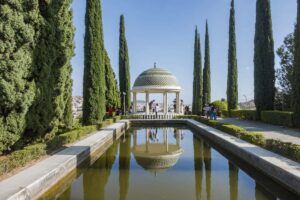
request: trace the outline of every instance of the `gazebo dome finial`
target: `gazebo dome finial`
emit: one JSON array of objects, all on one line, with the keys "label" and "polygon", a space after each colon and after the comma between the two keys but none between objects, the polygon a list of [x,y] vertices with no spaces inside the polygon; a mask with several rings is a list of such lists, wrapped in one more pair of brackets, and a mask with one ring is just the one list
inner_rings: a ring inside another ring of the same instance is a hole
[{"label": "gazebo dome finial", "polygon": [[158,67],[157,66],[155,61],[154,64],[154,68]]}]

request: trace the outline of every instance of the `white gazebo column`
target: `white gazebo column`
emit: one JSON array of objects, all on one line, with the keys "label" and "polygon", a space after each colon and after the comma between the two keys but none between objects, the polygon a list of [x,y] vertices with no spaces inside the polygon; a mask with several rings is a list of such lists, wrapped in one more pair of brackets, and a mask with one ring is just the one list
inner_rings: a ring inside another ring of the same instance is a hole
[{"label": "white gazebo column", "polygon": [[163,95],[163,110],[166,115],[168,112],[168,103],[167,96],[167,92],[164,92]]},{"label": "white gazebo column", "polygon": [[146,92],[146,106],[145,104],[146,110],[146,115],[149,115],[149,94],[150,93]]},{"label": "white gazebo column", "polygon": [[179,114],[180,114],[180,92],[176,92],[176,113]]},{"label": "white gazebo column", "polygon": [[137,111],[136,106],[137,108],[137,103],[136,99],[137,95],[136,92],[133,92],[133,113],[136,113]]}]

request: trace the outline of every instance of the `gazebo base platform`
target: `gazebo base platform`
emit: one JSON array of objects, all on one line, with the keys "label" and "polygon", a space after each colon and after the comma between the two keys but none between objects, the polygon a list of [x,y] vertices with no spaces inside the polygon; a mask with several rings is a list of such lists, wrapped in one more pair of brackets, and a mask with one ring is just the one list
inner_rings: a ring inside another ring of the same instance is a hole
[{"label": "gazebo base platform", "polygon": [[175,113],[152,113],[148,114],[144,113],[133,113],[135,114],[131,114],[127,115],[128,118],[133,119],[175,119],[176,117],[180,115],[181,114]]}]

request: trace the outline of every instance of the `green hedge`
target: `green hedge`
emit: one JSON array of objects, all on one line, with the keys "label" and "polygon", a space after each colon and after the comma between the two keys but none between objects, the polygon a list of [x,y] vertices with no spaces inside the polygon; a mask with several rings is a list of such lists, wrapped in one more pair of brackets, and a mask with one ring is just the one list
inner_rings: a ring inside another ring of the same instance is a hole
[{"label": "green hedge", "polygon": [[239,138],[248,142],[256,145],[281,155],[289,158],[297,162],[300,162],[300,145],[298,145],[290,143],[283,142],[279,140],[270,140],[265,139],[263,135],[261,133],[251,132],[248,131],[238,126],[233,125],[231,124],[227,124],[212,120],[209,120],[205,118],[198,116],[194,115],[190,115],[188,116],[180,116],[177,118],[184,119],[193,119],[202,123],[210,126],[222,131]]},{"label": "green hedge", "polygon": [[251,120],[258,120],[257,118],[257,114],[255,110],[231,110],[230,112],[226,110],[224,111],[223,109],[222,114],[223,116],[228,117],[236,118],[240,119]]},{"label": "green hedge", "polygon": [[16,168],[25,166],[29,161],[37,159],[44,155],[46,155],[46,144],[36,144],[25,147],[24,149],[16,151],[12,153],[8,156],[4,157],[0,160],[0,176],[11,171]]},{"label": "green hedge", "polygon": [[277,140],[270,140],[270,139],[266,141],[266,143],[265,148],[273,152],[280,154],[298,162],[300,162],[300,145],[292,144],[293,143],[288,143]]},{"label": "green hedge", "polygon": [[56,136],[50,140],[46,142],[47,144],[47,150],[51,152],[52,151],[66,144],[75,142],[76,141],[82,137],[83,137],[97,130],[97,126],[93,125],[91,126],[87,126],[81,127],[75,130],[70,131]]},{"label": "green hedge", "polygon": [[293,114],[292,112],[274,111],[262,111],[261,114],[261,119],[263,122],[275,125],[279,125],[289,127],[294,127],[293,118]]},{"label": "green hedge", "polygon": [[[17,168],[25,166],[29,161],[35,160],[49,153],[59,149],[61,147],[66,144],[73,143],[78,140],[97,130],[100,125],[96,126],[95,124],[90,126],[86,126],[80,127],[75,130],[63,133],[54,137],[50,139],[44,143],[40,143],[32,145],[26,147],[21,150],[15,151],[8,155],[4,157],[0,158],[0,176],[6,173],[8,173]],[[107,119],[101,123],[101,128],[119,120],[121,117],[116,117],[109,119]]]},{"label": "green hedge", "polygon": [[253,132],[249,132],[243,128],[231,124],[227,124],[212,120],[210,120],[200,117],[197,118],[197,122],[198,121],[205,124],[209,125],[215,128],[225,132],[229,134],[239,138],[256,145],[263,145],[265,142],[264,138],[262,134]]},{"label": "green hedge", "polygon": [[[283,126],[290,127],[300,127],[300,123],[299,126],[295,121],[293,112],[279,111],[262,111],[260,115],[260,117],[261,121],[270,124]],[[259,120],[257,116],[256,110],[231,110],[230,114],[228,110],[226,110],[222,110],[222,116],[225,117],[229,117],[241,119],[250,120]]]}]

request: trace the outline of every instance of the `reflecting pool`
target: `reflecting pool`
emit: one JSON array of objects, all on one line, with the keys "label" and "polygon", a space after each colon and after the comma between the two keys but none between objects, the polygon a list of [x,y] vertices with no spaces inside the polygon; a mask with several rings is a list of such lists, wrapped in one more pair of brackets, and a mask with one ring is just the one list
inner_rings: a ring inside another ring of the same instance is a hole
[{"label": "reflecting pool", "polygon": [[239,199],[243,200],[284,199],[293,199],[297,198],[291,193],[241,162],[224,153],[221,148],[215,147],[209,142],[193,133],[192,131],[184,127],[179,128],[163,127],[156,127],[152,128],[133,128],[113,143],[111,147],[96,161],[90,166],[78,169],[75,178],[62,183],[56,188],[47,193],[42,199],[58,199],[67,200],[72,199],[101,200],[105,199],[110,200],[190,200],[194,199],[199,200],[224,200],[228,199],[235,200]]}]

